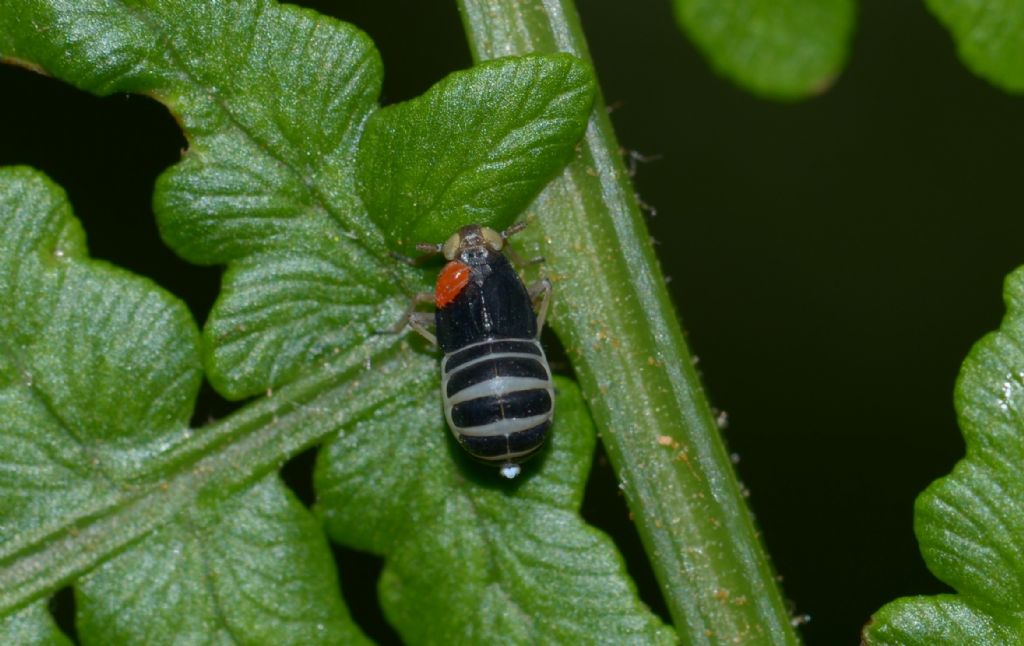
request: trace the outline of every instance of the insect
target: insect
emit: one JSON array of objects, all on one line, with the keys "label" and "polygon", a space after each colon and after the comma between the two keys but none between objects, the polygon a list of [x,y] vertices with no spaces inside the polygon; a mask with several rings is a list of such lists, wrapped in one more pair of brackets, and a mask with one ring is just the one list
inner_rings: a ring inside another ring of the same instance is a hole
[{"label": "insect", "polygon": [[[406,324],[445,352],[441,364],[441,389],[445,417],[455,438],[471,456],[486,463],[498,464],[502,476],[510,479],[521,473],[519,464],[541,449],[553,419],[554,393],[550,369],[539,340],[551,293],[550,281],[542,280],[526,287],[503,250],[516,260],[513,250],[504,248],[508,238],[526,226],[517,224],[501,232],[475,224],[462,227],[442,244],[419,244],[416,248],[428,254],[442,253],[447,261],[438,276],[435,291],[417,294],[394,331],[400,331]],[[433,300],[437,311],[432,313],[415,311],[419,304]]]}]

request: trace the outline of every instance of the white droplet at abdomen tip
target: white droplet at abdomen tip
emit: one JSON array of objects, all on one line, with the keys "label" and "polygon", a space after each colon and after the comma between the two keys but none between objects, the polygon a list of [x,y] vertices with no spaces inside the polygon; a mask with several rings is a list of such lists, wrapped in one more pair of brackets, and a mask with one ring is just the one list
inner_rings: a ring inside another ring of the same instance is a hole
[{"label": "white droplet at abdomen tip", "polygon": [[519,464],[506,464],[501,467],[500,470],[501,475],[509,479],[513,479],[519,474],[521,469]]}]

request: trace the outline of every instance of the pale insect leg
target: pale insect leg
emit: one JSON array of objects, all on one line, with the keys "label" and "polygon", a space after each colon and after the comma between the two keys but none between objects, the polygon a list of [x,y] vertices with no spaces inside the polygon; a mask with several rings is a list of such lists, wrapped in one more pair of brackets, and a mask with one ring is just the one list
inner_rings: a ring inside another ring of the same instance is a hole
[{"label": "pale insect leg", "polygon": [[424,303],[433,302],[434,298],[433,292],[420,292],[413,296],[408,307],[395,325],[391,328],[382,332],[389,334],[399,334],[407,325],[426,339],[433,345],[437,345],[436,336],[426,328],[433,325],[435,321],[433,313],[416,311],[417,307]]},{"label": "pale insect leg", "polygon": [[421,312],[413,312],[410,316],[408,320],[409,327],[422,336],[433,345],[437,347],[437,340],[435,334],[426,329],[426,325],[435,325],[435,318],[433,313]]},{"label": "pale insect leg", "polygon": [[531,265],[543,263],[545,260],[543,256],[537,256],[528,260],[524,258],[519,254],[510,246],[506,245],[504,248],[504,252],[516,266],[521,269]]},{"label": "pale insect leg", "polygon": [[[524,259],[515,249],[505,244],[504,251],[518,268],[523,268],[535,264],[544,263],[544,256],[537,256],[528,260]],[[522,221],[512,225],[501,232],[501,238],[507,242],[510,237],[525,229],[528,225],[528,221]]]},{"label": "pale insect leg", "polygon": [[540,305],[537,311],[537,330],[538,336],[543,328],[549,304],[552,288],[551,282],[545,278],[534,282],[528,287],[528,291],[531,301],[535,302],[539,295],[542,299]]},{"label": "pale insect leg", "polygon": [[439,253],[441,253],[442,248],[442,244],[438,243],[417,243],[415,246],[417,250],[421,252],[426,257],[430,257]]}]

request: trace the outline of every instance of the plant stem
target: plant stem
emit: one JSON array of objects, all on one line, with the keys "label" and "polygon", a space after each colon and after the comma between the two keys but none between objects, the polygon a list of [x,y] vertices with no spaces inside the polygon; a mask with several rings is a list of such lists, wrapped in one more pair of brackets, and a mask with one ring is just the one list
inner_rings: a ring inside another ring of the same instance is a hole
[{"label": "plant stem", "polygon": [[[544,238],[543,253],[556,290],[550,322],[566,347],[631,511],[682,641],[689,644],[742,643],[794,644],[798,641],[709,406],[705,399],[664,284],[602,100],[598,99],[577,159],[539,197],[531,208],[538,216],[534,231]],[[475,60],[537,52],[565,51],[590,60],[572,0],[458,0]]]}]

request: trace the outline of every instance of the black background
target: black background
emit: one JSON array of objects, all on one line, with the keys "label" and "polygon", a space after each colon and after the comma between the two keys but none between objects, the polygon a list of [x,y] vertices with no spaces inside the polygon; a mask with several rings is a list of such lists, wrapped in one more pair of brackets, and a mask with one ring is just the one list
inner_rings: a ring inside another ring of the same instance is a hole
[{"label": "black background", "polygon": [[[963,450],[951,401],[955,375],[971,344],[1000,323],[1002,278],[1024,259],[1019,207],[1023,103],[973,76],[957,59],[950,37],[920,3],[864,0],[847,68],[827,94],[789,106],[757,99],[716,76],[676,28],[666,0],[577,0],[599,76],[622,146],[661,160],[640,165],[634,181],[643,200],[657,211],[648,218],[674,298],[714,404],[728,413],[727,442],[740,457],[738,468],[794,612],[812,617],[802,630],[808,644],[853,644],[870,613],[896,596],[946,590],[925,568],[912,533],[912,500],[931,480],[948,472]],[[188,302],[201,322],[216,294],[218,268],[194,268],[177,259],[159,242],[148,202],[158,172],[177,160],[184,141],[165,108],[143,97],[94,98],[56,81],[8,66],[0,69],[0,164],[23,163],[39,167],[64,186],[86,227],[93,254],[150,276]],[[470,65],[468,52],[453,2],[408,0],[308,4],[361,26],[377,41],[386,64],[385,103],[411,98],[452,70]],[[623,506],[617,499],[613,475],[599,455],[585,507],[587,518],[609,530],[624,549],[646,600],[664,613]],[[376,619],[373,597],[378,560],[339,549],[346,597],[368,632],[387,643],[395,636]],[[226,406],[207,393],[196,416],[220,415]],[[302,473],[311,456],[299,457],[287,474]],[[70,596],[58,598],[58,610],[67,615]],[[288,475],[300,491],[309,476]]]}]

